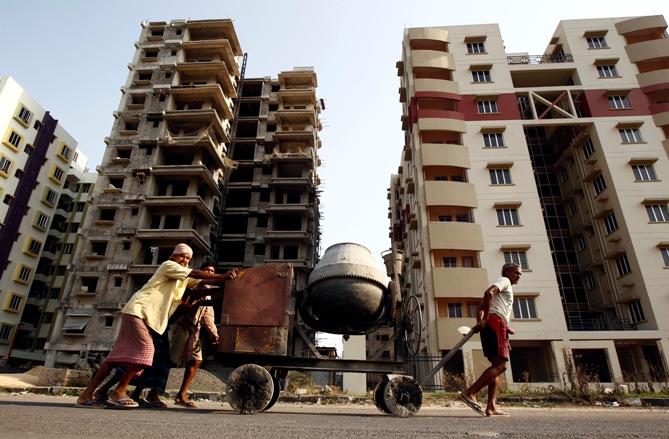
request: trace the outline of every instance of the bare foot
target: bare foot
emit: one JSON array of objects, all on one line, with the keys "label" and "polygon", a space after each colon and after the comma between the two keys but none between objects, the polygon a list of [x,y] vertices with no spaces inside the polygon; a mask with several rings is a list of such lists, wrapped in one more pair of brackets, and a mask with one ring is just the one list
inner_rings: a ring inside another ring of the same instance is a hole
[{"label": "bare foot", "polygon": [[500,410],[495,408],[496,409],[487,409],[486,412],[486,416],[490,417],[491,416],[510,416],[510,414],[508,412]]}]

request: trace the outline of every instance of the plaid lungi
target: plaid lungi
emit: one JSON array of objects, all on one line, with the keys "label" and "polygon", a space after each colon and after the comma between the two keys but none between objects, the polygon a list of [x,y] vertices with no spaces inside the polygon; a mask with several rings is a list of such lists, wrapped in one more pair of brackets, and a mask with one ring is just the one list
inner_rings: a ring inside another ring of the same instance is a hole
[{"label": "plaid lungi", "polygon": [[153,362],[154,352],[154,344],[148,327],[142,319],[136,316],[126,314],[122,314],[120,330],[111,351],[107,357],[106,361],[126,366],[131,365],[151,366]]},{"label": "plaid lungi", "polygon": [[487,319],[486,326],[481,330],[480,335],[484,356],[492,362],[497,356],[508,360],[510,347],[508,340],[507,324],[505,320],[497,314],[491,313]]}]

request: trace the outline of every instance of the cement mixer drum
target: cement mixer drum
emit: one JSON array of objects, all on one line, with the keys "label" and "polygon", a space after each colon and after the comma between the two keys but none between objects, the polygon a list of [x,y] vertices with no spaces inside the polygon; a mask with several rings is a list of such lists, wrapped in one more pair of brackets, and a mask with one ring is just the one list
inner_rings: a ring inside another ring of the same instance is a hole
[{"label": "cement mixer drum", "polygon": [[372,331],[388,322],[391,308],[391,295],[388,289],[389,279],[376,265],[371,253],[366,247],[353,243],[340,243],[329,247],[309,277],[303,302],[300,309],[304,320],[311,328],[319,331],[342,334],[364,334]]}]

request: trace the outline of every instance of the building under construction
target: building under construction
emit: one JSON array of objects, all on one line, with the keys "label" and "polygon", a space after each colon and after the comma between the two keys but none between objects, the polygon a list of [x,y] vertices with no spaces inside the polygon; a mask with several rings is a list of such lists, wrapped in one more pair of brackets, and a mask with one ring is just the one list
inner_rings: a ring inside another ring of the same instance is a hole
[{"label": "building under construction", "polygon": [[215,261],[219,269],[250,266],[271,261],[288,261],[303,270],[313,267],[319,243],[317,185],[319,112],[321,108],[315,95],[316,77],[313,69],[301,68],[279,74],[277,79],[244,79],[244,56],[231,19],[143,23],[120,103],[107,144],[84,229],[85,243],[79,247],[47,350],[46,365],[84,365],[89,358],[109,352],[120,323],[119,310],[169,256],[175,244],[186,241],[194,250],[193,267],[205,261]]}]

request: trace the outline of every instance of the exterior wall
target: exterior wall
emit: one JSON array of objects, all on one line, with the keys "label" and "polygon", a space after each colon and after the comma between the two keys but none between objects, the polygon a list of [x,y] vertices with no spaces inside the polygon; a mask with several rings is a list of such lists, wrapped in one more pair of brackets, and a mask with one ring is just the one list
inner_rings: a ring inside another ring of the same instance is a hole
[{"label": "exterior wall", "polygon": [[[34,280],[46,266],[40,262],[42,256],[48,253],[47,248],[50,238],[49,228],[52,224],[55,216],[59,214],[58,199],[69,190],[63,187],[73,174],[81,174],[83,169],[74,170],[78,165],[72,162],[78,156],[76,140],[60,126],[56,125],[52,139],[46,151],[45,160],[36,177],[36,184],[26,203],[27,214],[23,216],[17,231],[18,238],[11,247],[6,266],[0,267],[2,274],[0,282],[0,326],[10,327],[11,331],[0,341],[0,357],[4,362],[8,353],[20,362],[20,358],[32,359],[33,355],[25,356],[19,348],[30,343],[31,338],[40,338],[43,344],[48,334],[48,327],[56,303],[33,293],[30,288]],[[25,169],[42,121],[48,112],[10,77],[0,77],[0,135],[2,139],[0,154],[12,162],[8,172],[0,173],[0,218],[3,223],[7,221],[10,199],[14,196],[19,185],[19,176]],[[17,282],[16,275],[22,266],[30,270],[29,278]],[[8,142],[11,130],[22,137],[17,148]],[[23,121],[18,117],[21,106],[31,112],[29,120]],[[34,226],[40,213],[46,216],[43,228]],[[27,251],[33,239],[41,244],[37,252]],[[52,197],[53,203],[44,201],[46,189],[53,191]],[[19,307],[14,307],[11,302],[13,296],[20,296]],[[23,315],[26,308],[31,310],[30,316]],[[39,332],[33,322],[44,328]],[[4,233],[12,232],[3,225]],[[33,307],[39,309],[36,314]]]},{"label": "exterior wall", "polygon": [[[421,355],[439,355],[458,341],[457,326],[474,324],[471,308],[479,301],[485,287],[497,277],[506,252],[525,251],[529,264],[520,283],[514,288],[515,298],[534,302],[536,316],[511,319],[511,325],[519,332],[511,340],[516,349],[505,381],[518,381],[518,369],[528,362],[545,363],[541,381],[558,382],[571,351],[606,356],[611,379],[622,380],[633,375],[626,357],[632,348],[652,352],[646,361],[663,358],[662,346],[668,335],[658,316],[668,312],[660,291],[669,279],[659,248],[666,248],[667,222],[650,223],[645,204],[667,204],[669,194],[661,182],[667,178],[666,129],[662,115],[662,76],[665,66],[666,21],[661,17],[573,20],[561,21],[544,55],[506,54],[498,25],[477,25],[406,29],[401,61],[397,63],[406,142],[397,174],[392,177],[389,191],[391,240],[406,255],[403,295],[415,294],[424,303],[427,333]],[[471,379],[480,370],[480,345],[476,338],[464,349],[464,373]],[[658,178],[651,181],[635,181],[632,164],[651,162]],[[496,210],[501,208],[515,208],[520,220],[517,226],[499,226]],[[567,212],[573,204],[574,213],[558,213],[557,221],[566,221],[570,232],[556,235],[555,224],[546,217],[549,208]],[[637,127],[644,141],[624,144],[619,129]],[[507,169],[512,181],[503,185],[491,183],[490,169]],[[609,109],[610,95],[626,95],[631,108]],[[425,52],[443,52],[430,58],[446,60],[430,71],[424,69]],[[497,112],[479,114],[477,100],[496,100]],[[500,133],[504,146],[487,148],[483,141],[487,133]],[[632,272],[620,277],[615,260],[626,253]],[[615,213],[619,228],[608,234],[603,220],[609,212]],[[615,65],[618,75],[600,79],[597,65]],[[607,48],[589,49],[586,37],[604,36]],[[607,187],[597,195],[592,181],[601,174]],[[473,71],[486,70],[491,80],[474,82]],[[585,158],[582,147],[590,141],[595,153]],[[472,224],[449,224],[455,214]],[[467,43],[482,43],[474,53],[468,53]],[[467,240],[457,236],[463,225],[469,230]],[[635,304],[641,305],[644,317],[632,314]],[[587,276],[594,275],[595,285],[584,285]],[[669,367],[664,357],[658,367],[666,372]],[[543,164],[549,147],[556,153]],[[580,236],[586,244],[581,250],[575,245]],[[552,248],[567,239],[567,249]],[[560,255],[567,255],[570,265],[565,267]]]}]

